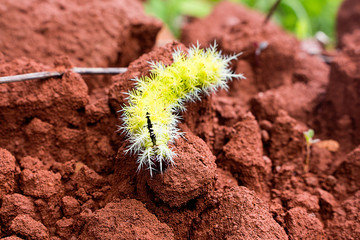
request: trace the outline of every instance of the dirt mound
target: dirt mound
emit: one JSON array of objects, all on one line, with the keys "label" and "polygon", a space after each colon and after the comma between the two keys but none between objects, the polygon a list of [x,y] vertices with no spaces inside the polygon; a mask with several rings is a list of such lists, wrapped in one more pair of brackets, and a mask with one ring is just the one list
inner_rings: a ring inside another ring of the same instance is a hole
[{"label": "dirt mound", "polygon": [[[89,1],[55,1],[23,0],[15,1],[8,0],[0,2],[0,23],[2,30],[0,38],[0,51],[4,54],[5,60],[12,60],[25,56],[42,63],[52,63],[55,56],[67,55],[76,66],[93,67],[124,66],[145,52],[149,51],[154,44],[156,36],[161,27],[161,23],[150,17],[144,15],[140,2],[131,0]],[[90,89],[102,85],[97,81],[89,79]]]},{"label": "dirt mound", "polygon": [[333,219],[327,220],[328,230],[328,234],[329,238],[334,239],[358,239],[360,236],[360,230],[359,232],[360,225],[358,219],[360,208],[360,191],[358,191],[350,198],[343,202],[341,208],[337,210],[334,214]]},{"label": "dirt mound", "polygon": [[[211,96],[200,103],[190,103],[187,107],[190,115],[185,114],[184,119],[186,125],[182,125],[182,131],[186,132],[186,141],[179,139],[174,146],[179,157],[175,159],[176,166],[169,167],[162,175],[157,175],[152,179],[143,175],[141,170],[140,175],[135,173],[136,166],[134,157],[126,157],[122,148],[119,149],[115,171],[114,189],[112,191],[112,198],[123,197],[134,197],[146,203],[148,207],[161,221],[165,221],[173,228],[176,238],[183,238],[199,220],[199,213],[208,211],[209,206],[206,202],[222,202],[218,198],[220,193],[215,193],[215,158],[202,139],[193,136],[192,131],[201,136],[201,131],[214,137],[211,126],[216,118]],[[238,159],[239,163],[247,158],[247,162],[233,170],[234,173],[248,173],[241,179],[248,188],[256,190],[261,197],[268,198],[270,193],[265,183],[270,173],[270,165],[262,156],[260,131],[257,123],[251,115],[242,117],[242,121],[237,124],[235,128],[239,137],[238,141],[245,142],[234,150],[229,146],[227,153],[231,156],[238,156],[243,151],[248,148],[257,150],[255,154],[248,150],[250,156]],[[138,77],[144,69],[148,61],[161,61],[168,64],[172,62],[171,55],[174,49],[184,46],[176,44],[169,44],[141,57],[130,65],[127,73],[118,76],[110,90],[110,101],[115,107],[125,101],[121,93],[127,90],[130,86],[129,76]],[[176,218],[188,219],[178,226]],[[219,229],[218,237],[226,236],[225,232]],[[223,207],[232,208],[231,201]],[[180,215],[173,212],[175,207],[180,211]],[[265,237],[265,231],[259,230],[259,234]],[[201,233],[194,231],[194,236],[199,237]],[[225,174],[223,178],[228,182],[229,176]],[[248,124],[252,124],[254,129],[249,129]],[[200,111],[202,115],[191,115]],[[259,207],[264,207],[265,203],[261,202]],[[233,139],[235,144],[237,139],[234,135]],[[230,159],[225,161],[226,163],[234,161]],[[231,163],[223,165],[232,165],[236,166],[236,164]],[[274,221],[274,228],[279,227]],[[235,217],[241,213],[233,213]],[[217,135],[215,140],[220,142]],[[211,141],[203,135],[204,139]],[[205,233],[202,238],[207,238]],[[221,187],[218,191],[224,191]],[[245,236],[251,236],[250,232]],[[222,127],[216,124],[217,127]]]},{"label": "dirt mound", "polygon": [[[68,71],[61,79],[38,80],[6,84],[0,85],[1,93],[0,92],[1,125],[0,130],[2,137],[0,140],[0,146],[10,151],[19,159],[27,156],[38,157],[46,164],[53,161],[64,162],[71,160],[80,161],[85,161],[87,153],[86,145],[76,146],[75,142],[91,141],[92,134],[86,127],[86,106],[89,106],[88,89],[83,79],[78,75]],[[41,71],[48,69],[49,67],[37,63],[32,60],[22,58],[0,65],[0,69],[1,75],[8,75],[22,73]],[[112,151],[109,141],[103,140],[103,144],[108,143],[108,150]],[[95,141],[98,143],[103,138],[102,136]],[[90,148],[94,151],[97,148]],[[102,154],[108,154],[103,151]],[[94,143],[91,145],[99,145]]]},{"label": "dirt mound", "polygon": [[[171,146],[177,154],[174,166],[165,166],[163,172],[150,177],[148,169],[137,170],[136,156],[123,153],[129,145],[124,135],[117,131],[123,105],[127,104],[126,93],[134,87],[132,78],[150,74],[150,61],[160,61],[167,65],[172,63],[172,53],[177,49],[188,50],[184,44],[174,42],[153,50],[130,63],[127,72],[113,77],[111,86],[95,89],[89,96],[88,86],[80,75],[69,71],[61,78],[12,83],[0,85],[0,216],[1,227],[0,237],[7,239],[162,239],[295,239],[299,238],[334,239],[359,239],[359,168],[358,115],[355,108],[358,104],[358,53],[359,31],[343,36],[345,45],[329,67],[319,58],[302,51],[297,40],[273,24],[261,25],[265,16],[234,4],[225,2],[218,5],[212,14],[203,20],[195,20],[184,28],[184,41],[187,45],[198,40],[206,46],[216,39],[221,50],[228,54],[242,51],[243,55],[232,63],[233,70],[246,76],[248,80],[233,80],[228,91],[220,91],[217,95],[201,96],[201,101],[187,103],[180,127],[186,138],[180,138]],[[41,40],[44,36],[55,37],[63,32],[70,43],[86,42],[92,46],[100,38],[105,45],[101,55],[94,55],[93,48],[75,50],[70,57],[84,58],[73,61],[63,57],[54,60],[43,52],[35,57],[8,60],[9,55],[0,54],[0,76],[69,67],[82,62],[111,65],[134,59],[141,53],[150,49],[158,25],[148,18],[138,19],[143,14],[131,11],[132,7],[141,9],[139,3],[113,0],[100,2],[79,0],[67,4],[34,0],[23,4],[8,2],[0,4],[0,11],[9,6],[8,15],[16,15],[15,20],[57,18],[68,8],[72,16],[65,14],[63,19],[44,23],[52,27],[67,23],[65,30],[46,29],[35,36]],[[86,9],[90,16],[76,23],[99,27],[96,23],[126,17],[125,22],[112,21],[105,32],[100,31],[94,38],[92,32],[68,34],[68,20],[82,16]],[[307,149],[303,131],[316,127],[316,138],[336,137],[340,143],[340,150],[335,150],[322,141]],[[307,153],[310,157],[309,172],[303,170]],[[116,3],[128,4],[129,11],[125,13]],[[35,18],[34,14],[44,11],[43,6],[48,6],[48,12]],[[24,38],[33,36],[33,28],[23,33]],[[132,48],[125,50],[119,44],[123,41]],[[126,57],[116,55],[121,51],[129,51]],[[83,57],[83,51],[90,51],[88,56]],[[109,15],[100,16],[101,9]],[[123,34],[131,38],[118,39]],[[148,34],[143,43],[142,36]]]},{"label": "dirt mound", "polygon": [[[357,129],[355,107],[358,97],[354,91],[357,87],[356,66],[356,57],[345,57],[341,55],[357,56],[358,32],[345,36],[344,53],[334,59],[331,69],[318,57],[309,55],[303,51],[297,41],[272,24],[263,26],[263,16],[231,3],[221,3],[207,18],[195,21],[184,27],[183,40],[186,45],[193,44],[198,40],[205,45],[210,45],[215,39],[225,53],[244,52],[238,63],[233,65],[238,73],[244,71],[246,76],[250,76],[248,85],[231,83],[229,95],[221,92],[222,98],[212,97],[213,106],[221,105],[222,110],[214,109],[218,126],[211,129],[222,129],[212,132],[216,135],[214,143],[222,139],[228,144],[216,146],[217,166],[230,170],[239,183],[260,193],[253,185],[249,184],[247,169],[235,170],[247,162],[247,150],[260,146],[253,141],[251,147],[241,150],[243,144],[260,134],[263,146],[262,153],[272,171],[259,170],[259,157],[252,156],[250,166],[258,170],[251,175],[254,179],[271,179],[271,211],[276,221],[286,229],[292,238],[317,235],[321,239],[333,230],[327,226],[328,219],[332,219],[344,197],[349,184],[353,187],[350,196],[359,188],[354,183],[354,177],[345,174],[347,167],[353,164],[341,164],[342,153],[334,154],[324,147],[313,146],[311,152],[310,173],[304,174],[304,157],[306,153],[303,131],[307,130],[309,125],[313,125],[321,136],[340,139],[342,152],[347,152],[359,143],[354,139]],[[237,144],[232,144],[237,140],[236,126],[233,121],[243,115],[249,107],[257,120],[259,127],[243,123],[246,127]],[[227,146],[233,146],[241,148],[229,155]],[[260,128],[251,134],[252,137],[245,137],[251,128]],[[265,41],[268,45],[259,53],[259,45]],[[313,228],[309,229],[303,219],[313,223]],[[340,62],[343,69],[334,69]],[[356,227],[353,222],[348,222],[350,228]],[[259,184],[266,180],[250,181]],[[237,165],[237,157],[237,153],[241,160]],[[326,121],[329,119],[340,119],[337,121]],[[334,220],[331,224],[342,224]],[[341,112],[346,112],[342,119]],[[234,110],[241,106],[242,110]],[[345,78],[350,80],[338,81]]]},{"label": "dirt mound", "polygon": [[[358,107],[360,103],[360,94],[358,90],[360,82],[360,70],[359,72],[360,63],[359,59],[360,53],[360,49],[359,45],[360,39],[360,31],[355,31],[351,34],[345,35],[343,39],[345,44],[342,52],[335,57],[331,65],[330,80],[324,101],[321,103],[317,113],[319,116],[318,123],[323,131],[327,131],[327,134],[337,139],[347,146],[346,150],[349,150],[360,144],[360,117],[358,113]],[[331,121],[323,121],[322,119],[331,119]]]}]

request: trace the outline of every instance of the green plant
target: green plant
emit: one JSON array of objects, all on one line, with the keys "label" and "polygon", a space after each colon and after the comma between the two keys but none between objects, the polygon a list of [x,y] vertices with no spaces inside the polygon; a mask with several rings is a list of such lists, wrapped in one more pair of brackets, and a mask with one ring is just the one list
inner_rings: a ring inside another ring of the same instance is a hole
[{"label": "green plant", "polygon": [[168,27],[174,35],[175,37],[179,38],[181,26],[184,21],[185,16],[197,17],[199,18],[204,17],[210,13],[212,8],[214,4],[214,1],[202,0],[148,0],[145,4],[145,11],[149,14],[154,16],[162,20]]},{"label": "green plant", "polygon": [[[274,20],[288,30],[295,33],[298,38],[305,38],[314,36],[316,32],[321,31],[325,33],[332,38],[334,37],[334,28],[335,16],[341,0],[320,0],[316,1],[308,0],[282,0],[279,5],[279,6],[274,15]],[[267,12],[275,1],[263,0],[234,0],[237,2],[242,2],[251,7],[259,10],[263,12]]]},{"label": "green plant", "polygon": [[238,56],[223,57],[217,50],[215,45],[206,50],[202,49],[198,46],[190,48],[187,54],[178,49],[173,54],[174,63],[167,67],[161,63],[152,63],[152,68],[150,76],[134,79],[137,87],[129,92],[129,104],[123,108],[123,120],[124,124],[122,128],[127,134],[130,144],[126,152],[138,154],[138,170],[145,166],[149,169],[151,177],[156,162],[158,164],[161,172],[163,162],[170,165],[174,163],[172,158],[176,155],[168,145],[172,143],[181,135],[177,126],[179,119],[178,113],[185,110],[184,102],[190,101],[200,100],[200,93],[210,94],[220,88],[227,88],[227,81],[233,78],[243,78],[242,74],[234,74],[229,68],[230,61]]},{"label": "green plant", "polygon": [[[337,10],[342,0],[319,0],[315,1],[311,0],[282,0],[273,17],[275,21],[286,29],[294,33],[298,38],[305,38],[314,36],[316,32],[321,31],[328,35],[332,39],[334,39],[334,26]],[[147,12],[161,19],[170,29],[176,37],[180,37],[180,31],[182,20],[184,16],[199,17],[203,17],[210,13],[212,9],[220,0],[184,0],[180,1],[176,0],[148,0],[145,5],[145,8]],[[231,0],[232,2],[241,3],[257,10],[267,13],[276,0]]]},{"label": "green plant", "polygon": [[315,133],[313,129],[309,129],[308,131],[303,132],[306,142],[306,157],[304,167],[304,171],[307,172],[309,171],[309,165],[310,161],[311,149],[312,144],[316,143],[320,141],[319,139],[313,139]]}]

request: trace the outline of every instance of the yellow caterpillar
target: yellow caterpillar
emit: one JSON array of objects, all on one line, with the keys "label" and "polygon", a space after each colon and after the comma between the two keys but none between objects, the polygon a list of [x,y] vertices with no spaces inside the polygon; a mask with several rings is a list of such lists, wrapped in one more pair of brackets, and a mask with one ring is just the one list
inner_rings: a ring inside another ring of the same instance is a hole
[{"label": "yellow caterpillar", "polygon": [[236,59],[238,55],[223,57],[216,49],[216,43],[208,49],[200,49],[198,45],[190,48],[187,54],[179,49],[173,52],[173,63],[169,66],[165,66],[161,63],[152,63],[152,68],[149,78],[148,76],[134,79],[136,83],[135,89],[129,92],[128,100],[129,104],[123,108],[123,126],[120,128],[125,131],[129,140],[130,144],[126,152],[138,154],[138,171],[145,165],[149,169],[151,177],[155,166],[158,165],[161,173],[163,170],[163,164],[170,165],[174,164],[175,153],[168,145],[173,142],[182,134],[177,127],[180,117],[179,112],[185,110],[184,102],[191,101],[200,100],[200,93],[210,94],[219,88],[223,88],[227,89],[227,81],[233,78],[244,78],[242,74],[234,74],[229,68],[230,61]]}]

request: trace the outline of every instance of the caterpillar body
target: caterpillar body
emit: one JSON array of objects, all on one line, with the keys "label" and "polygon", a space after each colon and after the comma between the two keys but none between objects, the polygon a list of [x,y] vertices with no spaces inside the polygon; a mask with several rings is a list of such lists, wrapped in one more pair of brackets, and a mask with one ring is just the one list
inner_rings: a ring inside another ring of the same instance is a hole
[{"label": "caterpillar body", "polygon": [[227,89],[227,81],[233,78],[244,78],[242,74],[236,74],[231,71],[229,67],[232,60],[236,59],[238,55],[228,56],[223,56],[216,49],[216,44],[204,50],[200,48],[199,45],[190,47],[187,54],[179,49],[175,50],[173,54],[173,63],[168,66],[158,63],[151,62],[152,68],[149,76],[134,79],[136,84],[135,88],[128,93],[128,105],[123,107],[123,125],[121,128],[126,134],[130,143],[126,152],[138,154],[138,171],[145,166],[150,170],[151,177],[156,165],[159,167],[159,171],[163,172],[163,164],[168,165],[174,164],[174,158],[176,154],[169,145],[182,135],[177,126],[180,119],[179,113],[185,110],[184,102],[191,101],[200,100],[200,93],[210,94],[219,88],[223,88]]}]

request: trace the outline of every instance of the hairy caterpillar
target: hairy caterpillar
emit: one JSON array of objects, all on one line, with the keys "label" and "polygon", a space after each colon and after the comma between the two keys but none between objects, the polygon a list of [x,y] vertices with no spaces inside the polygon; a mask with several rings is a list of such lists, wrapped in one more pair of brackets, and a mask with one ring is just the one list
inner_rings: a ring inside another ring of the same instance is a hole
[{"label": "hairy caterpillar", "polygon": [[200,49],[199,45],[190,47],[187,54],[179,49],[173,52],[173,62],[170,66],[166,66],[161,63],[157,63],[151,62],[152,68],[149,76],[133,79],[136,83],[135,89],[129,92],[128,100],[129,104],[123,108],[123,120],[124,124],[121,128],[127,134],[130,144],[126,152],[139,154],[137,161],[139,170],[144,166],[148,167],[151,177],[155,164],[158,164],[161,173],[163,168],[163,162],[167,165],[174,164],[173,160],[176,155],[169,145],[182,134],[177,127],[180,117],[179,112],[185,110],[184,102],[191,101],[200,100],[200,93],[210,94],[219,88],[223,88],[227,89],[227,81],[233,78],[244,78],[242,74],[234,74],[229,68],[230,61],[236,59],[238,55],[224,57],[216,49],[216,44],[215,44],[207,49]]}]

